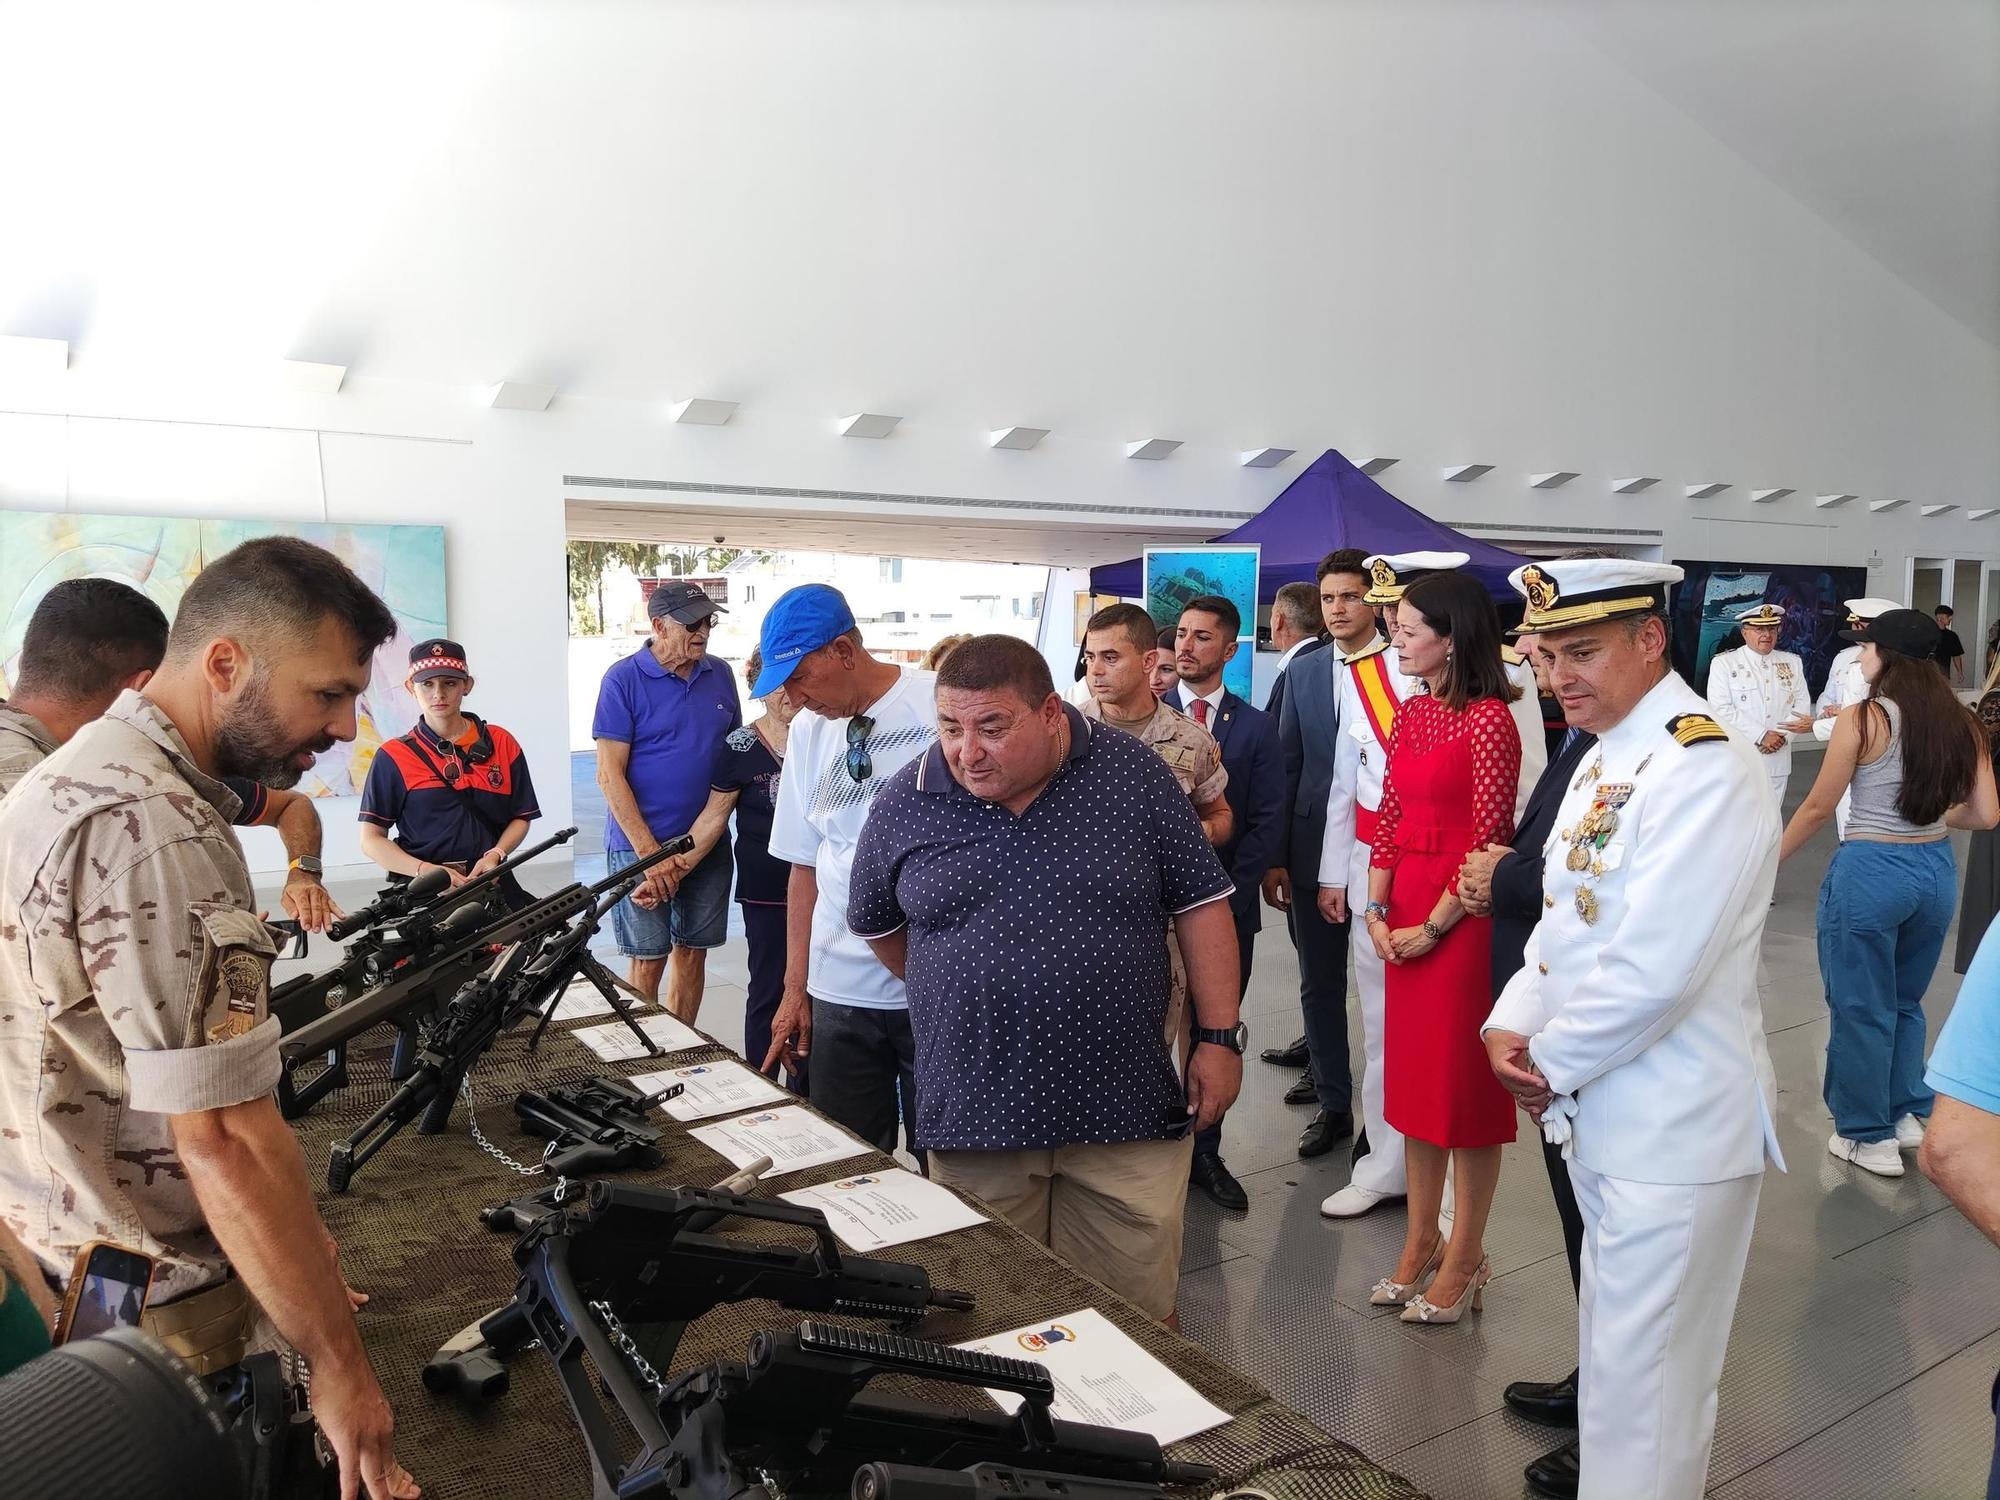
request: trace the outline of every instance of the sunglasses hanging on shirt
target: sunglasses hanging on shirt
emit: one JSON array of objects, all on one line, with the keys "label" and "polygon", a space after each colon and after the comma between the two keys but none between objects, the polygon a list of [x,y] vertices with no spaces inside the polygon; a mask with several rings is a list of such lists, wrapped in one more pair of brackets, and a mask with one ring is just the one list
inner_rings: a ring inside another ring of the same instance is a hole
[{"label": "sunglasses hanging on shirt", "polygon": [[851,779],[858,785],[872,776],[872,761],[865,746],[875,726],[873,718],[863,715],[855,715],[849,721],[846,734],[847,742],[846,769]]}]

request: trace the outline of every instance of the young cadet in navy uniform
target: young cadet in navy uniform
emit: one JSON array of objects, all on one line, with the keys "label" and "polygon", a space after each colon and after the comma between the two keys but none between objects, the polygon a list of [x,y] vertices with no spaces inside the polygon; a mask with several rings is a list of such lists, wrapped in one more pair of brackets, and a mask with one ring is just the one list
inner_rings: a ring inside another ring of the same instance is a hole
[{"label": "young cadet in navy uniform", "polygon": [[[524,753],[510,732],[462,711],[461,704],[473,686],[463,647],[454,641],[434,637],[411,648],[409,685],[423,706],[423,717],[409,734],[383,744],[369,768],[360,811],[362,850],[396,880],[406,880],[436,866],[446,869],[454,887],[495,867],[523,841],[531,821],[540,815]],[[521,905],[526,897],[510,874],[499,881],[510,901]]]}]

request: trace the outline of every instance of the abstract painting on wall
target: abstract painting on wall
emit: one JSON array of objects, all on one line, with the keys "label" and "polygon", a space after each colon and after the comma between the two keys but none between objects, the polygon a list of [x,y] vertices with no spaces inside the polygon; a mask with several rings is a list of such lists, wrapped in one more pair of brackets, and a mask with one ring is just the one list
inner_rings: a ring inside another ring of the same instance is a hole
[{"label": "abstract painting on wall", "polygon": [[1799,655],[1806,672],[1809,690],[1815,699],[1823,688],[1832,659],[1847,644],[1837,634],[1846,624],[1846,600],[1867,592],[1867,570],[1858,567],[1676,559],[1686,577],[1674,592],[1671,610],[1675,666],[1697,690],[1705,692],[1710,665],[1718,649],[1741,643],[1735,616],[1745,608],[1769,601],[1783,612],[1778,648]]},{"label": "abstract painting on wall", "polygon": [[57,582],[76,577],[110,577],[146,592],[172,619],[182,593],[202,567],[251,537],[294,535],[333,551],[384,600],[398,620],[398,635],[375,652],[369,686],[357,706],[357,740],[322,754],[297,789],[315,796],[357,796],[379,744],[409,731],[421,711],[404,684],[410,645],[447,628],[443,528],[435,526],[223,521],[0,511],[0,696],[13,678],[29,618],[45,592]]}]

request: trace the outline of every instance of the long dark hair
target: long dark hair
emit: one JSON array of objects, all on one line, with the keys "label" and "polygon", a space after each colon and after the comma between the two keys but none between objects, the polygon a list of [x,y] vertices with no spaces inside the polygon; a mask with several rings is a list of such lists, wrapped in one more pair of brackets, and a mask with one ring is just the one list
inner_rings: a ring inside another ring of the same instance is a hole
[{"label": "long dark hair", "polygon": [[1869,690],[1868,704],[1885,697],[1899,709],[1902,780],[1896,805],[1903,820],[1920,827],[1936,822],[1951,807],[1965,800],[1974,788],[1978,758],[1987,750],[1978,720],[1960,703],[1934,662],[1910,657],[1877,645],[1879,671]]},{"label": "long dark hair", "polygon": [[1452,641],[1452,651],[1441,692],[1434,694],[1453,711],[1462,711],[1470,701],[1490,697],[1509,704],[1520,696],[1520,691],[1507,677],[1500,653],[1500,624],[1496,606],[1484,587],[1468,574],[1452,571],[1430,574],[1416,580],[1405,590],[1402,602],[1416,608],[1431,629]]}]

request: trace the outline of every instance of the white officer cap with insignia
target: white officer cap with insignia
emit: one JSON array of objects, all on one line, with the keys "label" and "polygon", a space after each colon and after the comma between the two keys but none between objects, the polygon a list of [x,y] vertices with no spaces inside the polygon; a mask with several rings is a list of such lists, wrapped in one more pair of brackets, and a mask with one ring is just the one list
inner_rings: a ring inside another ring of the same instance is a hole
[{"label": "white officer cap with insignia", "polygon": [[1414,551],[1400,554],[1377,554],[1364,559],[1364,565],[1369,571],[1371,586],[1363,597],[1366,604],[1379,606],[1399,602],[1408,586],[1424,575],[1464,567],[1470,560],[1469,554],[1462,552],[1430,551]]},{"label": "white officer cap with insignia", "polygon": [[1849,624],[1853,625],[1872,620],[1890,611],[1903,608],[1898,602],[1871,596],[1843,601],[1848,613]]},{"label": "white officer cap with insignia", "polygon": [[1682,581],[1684,573],[1679,566],[1621,558],[1556,559],[1527,565],[1509,574],[1509,583],[1527,602],[1523,621],[1514,633],[1550,633],[1637,614],[1666,612],[1669,587]]},{"label": "white officer cap with insignia", "polygon": [[1777,606],[1766,601],[1739,611],[1735,617],[1738,624],[1744,626],[1766,626],[1773,627],[1782,626],[1784,616]]}]

